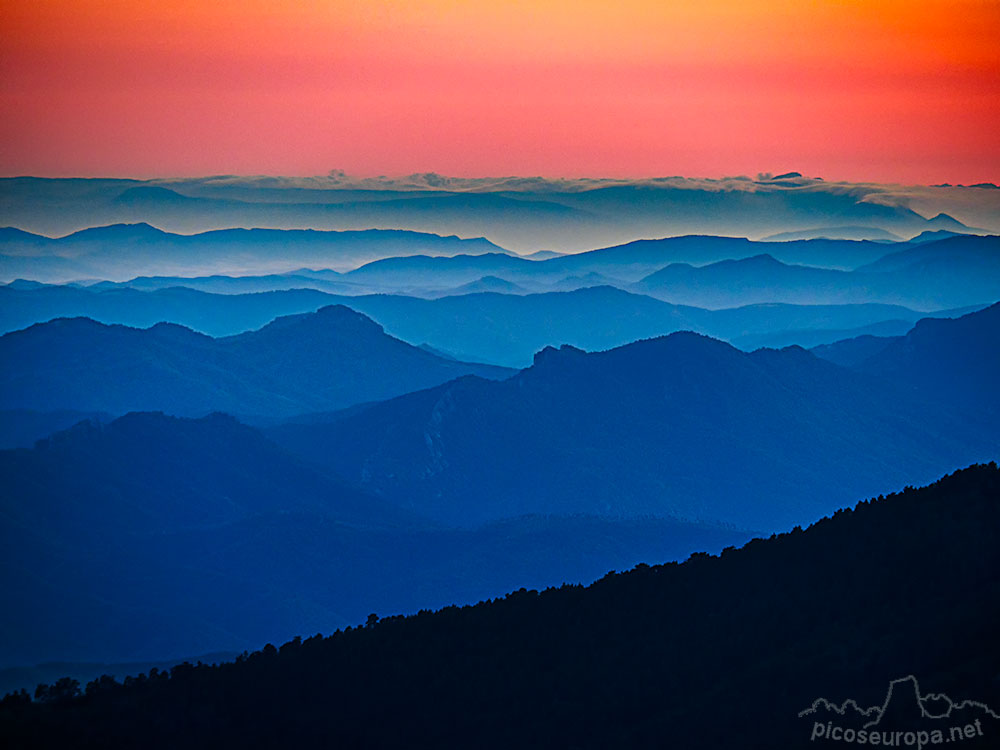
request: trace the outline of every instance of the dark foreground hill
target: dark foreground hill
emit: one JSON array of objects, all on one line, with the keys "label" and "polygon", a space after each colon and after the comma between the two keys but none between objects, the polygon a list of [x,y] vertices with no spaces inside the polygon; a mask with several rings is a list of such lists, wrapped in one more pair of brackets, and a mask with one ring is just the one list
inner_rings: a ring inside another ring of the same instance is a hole
[{"label": "dark foreground hill", "polygon": [[360,622],[371,612],[414,612],[421,608],[478,601],[521,585],[545,586],[592,580],[609,569],[686,557],[692,550],[718,550],[751,537],[748,532],[675,520],[532,517],[511,519],[476,529],[453,530],[424,521],[304,464],[248,427],[222,414],[194,420],[134,412],[108,424],[82,423],[27,450],[0,451],[0,612],[0,666],[24,666],[47,661],[159,661],[219,650],[238,651],[307,630],[329,630]]},{"label": "dark foreground hill", "polygon": [[[647,567],[605,577],[587,588],[573,586],[542,592],[524,590],[475,606],[370,621],[369,626],[265,649],[218,667],[186,665],[119,684],[109,680],[91,682],[82,697],[73,697],[79,686],[69,682],[39,690],[40,702],[12,695],[0,707],[0,729],[10,747],[341,747],[792,748],[839,747],[816,733],[850,719],[825,710],[799,717],[821,697],[876,707],[880,745],[916,746],[917,732],[906,742],[906,728],[930,732],[924,710],[943,708],[950,714],[935,725],[945,739],[957,724],[962,748],[995,747],[1000,724],[985,708],[1000,705],[1000,641],[995,637],[1000,611],[1000,470],[993,464],[961,470],[929,487],[866,502],[818,523],[714,557],[697,554],[683,564]],[[882,743],[882,730],[901,733]]]},{"label": "dark foreground hill", "polygon": [[117,325],[107,326],[85,318],[59,319],[0,336],[0,409],[100,411],[118,415],[131,411],[160,410],[181,416],[200,416],[213,411],[244,415],[283,416],[341,408],[367,401],[383,399],[441,383],[466,374],[505,378],[512,370],[445,359],[387,335],[380,326],[361,314],[340,306],[327,306],[316,312],[280,317],[259,330],[217,340],[177,325],[161,323],[143,330]]}]

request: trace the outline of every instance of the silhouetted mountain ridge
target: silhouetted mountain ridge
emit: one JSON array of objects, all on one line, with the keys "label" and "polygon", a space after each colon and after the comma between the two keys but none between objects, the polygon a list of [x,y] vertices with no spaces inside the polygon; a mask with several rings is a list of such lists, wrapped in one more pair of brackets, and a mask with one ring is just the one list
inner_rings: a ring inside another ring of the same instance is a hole
[{"label": "silhouetted mountain ridge", "polygon": [[947,404],[953,409],[984,421],[995,421],[1000,415],[1000,391],[995,387],[1000,380],[1000,348],[995,343],[1000,340],[1000,302],[983,310],[954,319],[925,318],[919,321],[910,332],[887,342],[869,357],[855,365],[856,369],[888,379],[900,386],[907,387],[924,399]]},{"label": "silhouetted mountain ridge", "polygon": [[0,336],[0,359],[7,363],[1,378],[0,408],[46,410],[71,409],[122,414],[129,411],[160,410],[183,416],[196,416],[214,411],[261,416],[290,416],[297,413],[332,410],[363,402],[386,398],[440,383],[469,372],[491,377],[506,377],[511,371],[491,366],[470,364],[442,358],[386,335],[380,326],[359,313],[341,306],[327,306],[316,312],[278,318],[259,330],[217,340],[175,324],[160,323],[144,330],[117,325],[108,326],[86,318],[58,319]]},{"label": "silhouetted mountain ridge", "polygon": [[764,303],[821,304],[881,303],[905,305],[914,309],[931,310],[993,302],[1000,298],[1000,237],[956,236],[912,245],[905,242],[905,249],[889,253],[876,261],[851,271],[787,264],[768,254],[716,262],[696,267],[689,264],[672,264],[647,276],[628,288],[675,303],[714,308]]},{"label": "silhouetted mountain ridge", "polygon": [[234,177],[154,180],[9,178],[0,183],[5,199],[0,222],[56,236],[84,227],[122,222],[146,221],[174,232],[195,233],[224,226],[260,226],[346,230],[368,227],[393,227],[447,235],[482,236],[518,252],[571,251],[620,244],[637,238],[705,234],[761,237],[794,228],[825,226],[869,227],[910,235],[935,225],[956,226],[949,218],[928,219],[906,204],[926,206],[929,213],[957,215],[972,225],[993,226],[996,222],[995,200],[984,190],[829,182],[809,177],[755,180],[744,177],[716,179],[657,178],[641,180],[466,179],[434,177],[343,179],[337,176],[305,178]]},{"label": "silhouetted mountain ridge", "polygon": [[23,233],[0,235],[0,276],[28,276],[39,280],[62,281],[93,277],[121,281],[138,276],[163,275],[191,276],[206,273],[241,273],[284,272],[305,266],[317,266],[348,270],[375,259],[391,256],[488,253],[501,254],[510,252],[482,238],[461,239],[453,234],[444,235],[396,229],[334,230],[241,228],[218,229],[192,234],[180,234],[164,231],[144,222],[87,228],[56,239]]},{"label": "silhouetted mountain ridge", "polygon": [[[710,311],[671,303],[592,282],[600,280],[582,278],[572,291],[514,295],[488,292],[446,296],[431,300],[402,295],[333,295],[310,289],[244,294],[212,294],[181,288],[140,291],[128,288],[45,286],[32,289],[0,287],[0,331],[15,330],[57,317],[84,316],[104,322],[145,328],[165,319],[213,336],[225,336],[261,328],[277,316],[313,311],[330,304],[341,304],[367,315],[382,324],[389,334],[416,345],[425,343],[463,359],[520,367],[529,365],[533,354],[545,346],[567,343],[588,350],[604,349],[679,330],[696,330],[749,349],[767,345],[831,343],[858,329],[890,321],[905,327],[924,315],[902,306],[870,304],[833,306],[766,304]],[[889,330],[890,336],[908,330]]]},{"label": "silhouetted mountain ridge", "polygon": [[[569,346],[542,349],[531,367],[502,382],[469,377],[382,403],[332,421],[277,426],[268,433],[287,448],[417,512],[451,522],[470,523],[529,512],[669,515],[689,519],[722,520],[761,530],[799,522],[847,503],[849,496],[914,482],[964,462],[990,456],[996,444],[996,427],[974,423],[916,394],[900,393],[891,381],[837,367],[797,347],[744,353],[722,342],[698,334],[681,332],[590,354]],[[983,338],[968,345],[984,348],[991,339]]]}]

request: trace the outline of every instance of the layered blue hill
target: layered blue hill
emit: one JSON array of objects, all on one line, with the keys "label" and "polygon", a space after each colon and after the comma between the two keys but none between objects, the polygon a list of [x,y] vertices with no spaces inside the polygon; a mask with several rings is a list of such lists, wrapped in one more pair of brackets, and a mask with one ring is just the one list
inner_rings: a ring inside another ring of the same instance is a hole
[{"label": "layered blue hill", "polygon": [[[725,340],[745,349],[796,344],[812,346],[866,333],[893,335],[906,332],[923,314],[897,304],[807,305],[765,304],[711,311],[680,305],[604,285],[563,292],[532,294],[504,294],[483,291],[449,295],[432,300],[403,295],[333,295],[312,288],[243,294],[210,294],[188,288],[160,288],[152,280],[135,288],[98,285],[90,287],[14,284],[0,287],[0,332],[12,331],[59,317],[88,317],[101,322],[147,327],[166,320],[212,336],[225,336],[257,329],[279,316],[312,311],[336,303],[361,312],[381,324],[392,335],[417,346],[427,344],[454,357],[518,367],[529,366],[535,353],[546,346],[568,344],[589,350],[604,349],[681,330],[693,330]],[[222,290],[230,287],[223,279],[204,279],[205,286]],[[255,279],[228,279],[243,288],[254,285]],[[960,310],[936,313],[949,316],[964,312]],[[163,280],[166,286],[187,281]]]},{"label": "layered blue hill", "polygon": [[687,264],[672,264],[644,278],[630,288],[676,303],[715,308],[761,303],[828,304],[871,303],[898,304],[921,310],[931,310],[994,302],[1000,298],[1000,237],[961,236],[912,245],[906,244],[906,249],[891,252],[874,262],[851,271],[786,264],[767,254],[736,260],[727,260],[698,267]]},{"label": "layered blue hill", "polygon": [[20,277],[61,280],[101,278],[123,280],[142,275],[195,275],[222,271],[251,273],[275,270],[282,272],[305,266],[347,270],[376,259],[388,256],[505,253],[503,249],[482,238],[469,239],[410,231],[369,229],[349,231],[283,230],[258,228],[213,230],[194,234],[170,233],[141,222],[89,228],[53,239],[7,229],[0,237],[0,279]]},{"label": "layered blue hill", "polygon": [[104,425],[87,421],[38,443],[32,450],[0,451],[0,608],[18,616],[0,618],[0,667],[51,661],[110,661],[171,659],[214,651],[253,648],[262,641],[287,639],[304,629],[312,631],[355,625],[372,612],[400,612],[477,601],[522,585],[546,586],[585,581],[641,561],[682,559],[695,550],[715,550],[746,540],[748,533],[725,527],[652,519],[629,521],[591,517],[529,516],[470,530],[452,530],[427,521],[309,465],[228,416],[218,414],[192,421],[153,413],[132,413]]},{"label": "layered blue hill", "polygon": [[173,414],[195,416],[214,411],[268,417],[329,410],[385,398],[441,383],[467,373],[500,378],[511,374],[507,369],[448,360],[388,336],[379,325],[359,313],[340,306],[327,306],[316,312],[278,318],[259,330],[217,340],[174,324],[161,323],[147,329],[101,324],[87,318],[57,319],[0,337],[0,409],[100,411],[119,415],[129,411],[160,410]]},{"label": "layered blue hill", "polygon": [[[900,389],[894,380],[841,368],[796,347],[743,353],[721,342],[691,333],[678,333],[592,354],[568,346],[540,351],[532,367],[501,383],[470,377],[341,415],[276,427],[269,433],[285,447],[417,512],[450,522],[471,523],[528,512],[672,515],[690,519],[721,520],[763,530],[799,523],[842,506],[849,498],[922,481],[956,466],[996,455],[997,425],[969,418],[950,401]],[[964,341],[967,362],[994,346],[995,333]]]},{"label": "layered blue hill", "polygon": [[838,361],[858,371],[874,375],[892,382],[905,393],[937,403],[944,403],[978,421],[996,423],[1000,414],[1000,355],[1000,302],[985,309],[954,319],[929,318],[921,320],[906,335],[895,337],[852,339],[818,348],[815,353],[832,361]]}]

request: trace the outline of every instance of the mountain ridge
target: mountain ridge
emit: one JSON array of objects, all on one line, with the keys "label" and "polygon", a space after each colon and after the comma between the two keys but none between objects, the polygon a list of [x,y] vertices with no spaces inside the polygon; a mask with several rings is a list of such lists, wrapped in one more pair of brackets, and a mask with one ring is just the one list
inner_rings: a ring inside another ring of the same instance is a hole
[{"label": "mountain ridge", "polygon": [[503,378],[512,372],[495,366],[468,364],[440,357],[389,336],[379,324],[344,306],[330,305],[315,312],[281,317],[256,331],[216,339],[175,324],[160,323],[146,329],[99,323],[88,318],[58,319],[0,336],[0,358],[7,363],[2,378],[1,408],[46,410],[71,409],[119,414],[131,411],[163,410],[187,417],[215,411],[263,416],[274,416],[334,409],[423,388],[469,372]]},{"label": "mountain ridge", "polygon": [[[959,463],[991,456],[996,430],[980,420],[971,421],[920,394],[898,391],[891,380],[838,367],[798,347],[745,353],[701,334],[679,332],[591,354],[569,346],[542,349],[532,366],[501,382],[468,377],[383,402],[326,423],[286,424],[267,429],[267,434],[291,451],[421,513],[449,522],[467,524],[524,511],[668,515],[697,520],[725,520],[761,530],[800,522],[883,484],[909,484]],[[851,477],[840,476],[844,463],[854,467]],[[736,506],[732,498],[743,495],[749,499]],[[972,345],[989,346],[981,336]]]}]

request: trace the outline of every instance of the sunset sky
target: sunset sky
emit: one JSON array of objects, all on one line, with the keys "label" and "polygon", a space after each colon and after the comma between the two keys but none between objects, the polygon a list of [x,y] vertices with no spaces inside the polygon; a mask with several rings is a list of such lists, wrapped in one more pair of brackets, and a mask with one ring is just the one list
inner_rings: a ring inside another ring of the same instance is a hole
[{"label": "sunset sky", "polygon": [[359,176],[433,171],[454,175],[632,176],[720,176],[792,169],[829,179],[967,183],[1000,180],[1000,3],[990,0],[430,0],[299,1],[225,0],[4,0],[0,5],[0,175],[159,177],[222,174],[317,175],[337,168]]}]

